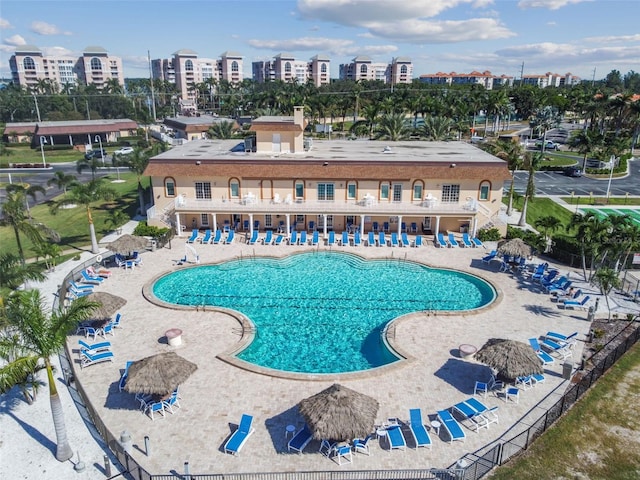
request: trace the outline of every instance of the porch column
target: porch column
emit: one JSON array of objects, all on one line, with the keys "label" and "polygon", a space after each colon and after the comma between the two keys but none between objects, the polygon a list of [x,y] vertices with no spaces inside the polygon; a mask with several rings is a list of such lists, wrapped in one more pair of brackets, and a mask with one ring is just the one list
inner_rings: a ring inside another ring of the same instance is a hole
[{"label": "porch column", "polygon": [[438,237],[437,236],[438,232],[439,234],[440,220],[440,216],[436,216],[436,224],[434,232],[434,236]]},{"label": "porch column", "polygon": [[176,224],[176,235],[179,237],[183,236],[182,235],[182,227],[180,221],[180,214],[178,213],[175,214]]},{"label": "porch column", "polygon": [[214,233],[216,229],[217,231],[217,215],[218,214],[214,213],[213,212],[212,216],[213,227]]},{"label": "porch column", "polygon": [[471,238],[472,238],[476,237],[477,231],[477,225],[478,223],[477,216],[473,216],[471,220],[471,230],[470,234]]},{"label": "porch column", "polygon": [[252,235],[253,233],[253,213],[249,213],[249,235]]},{"label": "porch column", "polygon": [[361,236],[364,236],[365,232],[365,227],[364,229],[365,221],[365,215],[361,215],[360,218],[360,232]]},{"label": "porch column", "polygon": [[328,237],[327,232],[327,216],[326,214],[322,214],[323,220],[323,238],[325,239]]},{"label": "porch column", "polygon": [[398,235],[400,238],[402,231],[402,216],[398,216]]},{"label": "porch column", "polygon": [[69,135],[69,145],[73,146],[73,142],[72,135]]},{"label": "porch column", "polygon": [[287,214],[285,215],[286,219],[286,234],[288,237],[291,233],[290,218],[290,214]]}]

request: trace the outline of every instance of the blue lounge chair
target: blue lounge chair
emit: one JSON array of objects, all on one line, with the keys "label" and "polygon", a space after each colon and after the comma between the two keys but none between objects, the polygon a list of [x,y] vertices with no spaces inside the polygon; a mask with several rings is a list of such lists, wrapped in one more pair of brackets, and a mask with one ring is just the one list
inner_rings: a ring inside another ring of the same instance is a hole
[{"label": "blue lounge chair", "polygon": [[416,448],[423,447],[427,447],[431,448],[432,444],[431,439],[427,430],[423,422],[421,414],[421,410],[419,409],[410,409],[410,421],[409,425],[415,441]]},{"label": "blue lounge chair", "polygon": [[576,331],[569,335],[564,335],[557,332],[549,331],[544,335],[545,338],[556,341],[560,341],[568,344],[575,343],[578,332]]},{"label": "blue lounge chair", "polygon": [[194,243],[198,237],[199,236],[199,232],[197,229],[193,229],[192,232],[191,236],[188,238],[186,242],[189,243]]},{"label": "blue lounge chair", "polygon": [[307,234],[306,230],[303,230],[300,232],[299,245],[306,245],[307,243]]},{"label": "blue lounge chair", "polygon": [[213,240],[212,238],[212,243],[215,244],[219,244],[222,238],[222,231],[219,229],[217,229],[215,233]]},{"label": "blue lounge chair", "polygon": [[350,245],[350,243],[348,233],[347,231],[343,231],[341,235],[341,246],[346,246]]},{"label": "blue lounge chair", "polygon": [[256,230],[254,230],[250,239],[249,240],[248,244],[251,245],[255,245],[258,240],[259,234],[260,233]]},{"label": "blue lounge chair", "polygon": [[288,443],[287,446],[289,452],[296,451],[294,452],[302,453],[304,449],[312,439],[312,433],[309,429],[309,427],[305,424],[303,428],[294,435]]},{"label": "blue lounge chair", "polygon": [[387,244],[384,232],[379,232],[378,235],[378,245],[379,247],[384,246],[388,245]]},{"label": "blue lounge chair", "polygon": [[406,247],[410,246],[410,242],[408,238],[407,233],[402,233],[401,236],[401,246]]},{"label": "blue lounge chair", "polygon": [[94,354],[99,352],[106,351],[110,350],[111,346],[111,343],[107,341],[90,344],[80,339],[78,342],[80,346],[81,351],[86,351],[90,353],[90,354]]},{"label": "blue lounge chair", "polygon": [[289,240],[289,245],[297,245],[297,231],[295,230],[294,229],[291,233]]},{"label": "blue lounge chair", "polygon": [[368,233],[367,246],[375,246],[375,236],[374,231],[369,231]]},{"label": "blue lounge chair", "polygon": [[314,246],[318,245],[319,239],[319,234],[317,230],[314,230],[313,233],[311,243],[312,246]]},{"label": "blue lounge chair", "polygon": [[537,338],[529,338],[529,342],[531,346],[543,364],[544,365],[549,365],[554,363],[554,359],[548,353],[543,351],[541,348]]},{"label": "blue lounge chair", "polygon": [[225,453],[229,453],[235,455],[239,454],[240,451],[248,438],[255,430],[252,425],[253,421],[253,416],[245,414],[243,414],[237,429],[233,433],[224,445],[224,449]]},{"label": "blue lounge chair", "polygon": [[274,245],[280,245],[284,240],[285,236],[280,234],[278,235],[277,235],[274,241]]},{"label": "blue lounge chair", "polygon": [[494,423],[498,423],[498,417],[497,413],[498,407],[496,406],[490,408],[485,405],[480,401],[475,398],[471,397],[464,401],[480,415],[484,417],[487,420],[488,424]]},{"label": "blue lounge chair", "polygon": [[421,247],[423,243],[422,242],[422,237],[421,235],[417,235],[415,238],[415,240],[413,246],[416,247]]},{"label": "blue lounge chair", "polygon": [[563,360],[572,357],[572,352],[569,344],[565,343],[559,343],[555,341],[544,338],[542,342],[542,348],[546,349],[550,354],[554,354]]},{"label": "blue lounge chair", "polygon": [[79,291],[85,291],[92,292],[95,287],[95,285],[91,284],[79,284],[72,280],[69,280],[68,284],[73,288]]},{"label": "blue lounge chair", "polygon": [[120,392],[124,390],[128,376],[128,370],[132,363],[133,365],[133,361],[127,361],[125,367],[123,374],[121,376],[118,387]]},{"label": "blue lounge chair", "polygon": [[224,239],[224,244],[230,244],[233,242],[235,233],[234,230],[230,230],[225,240]]},{"label": "blue lounge chair", "polygon": [[476,237],[474,237],[470,239],[473,243],[474,247],[484,247],[484,245],[482,241]]},{"label": "blue lounge chair", "polygon": [[488,264],[497,257],[497,250],[492,250],[489,254],[482,258],[482,262]]},{"label": "blue lounge chair", "polygon": [[473,243],[470,239],[468,233],[463,233],[462,236],[462,246],[468,248],[473,247]]},{"label": "blue lounge chair", "polygon": [[201,239],[201,243],[204,244],[208,244],[211,242],[212,238],[212,233],[211,229],[206,229],[203,238]]},{"label": "blue lounge chair", "polygon": [[357,246],[356,247],[361,245],[361,236],[359,231],[356,231],[354,234],[353,246]]},{"label": "blue lounge chair", "polygon": [[553,284],[546,287],[545,288],[549,294],[553,295],[558,296],[566,295],[569,290],[572,286],[573,282],[570,280],[566,280],[561,284]]},{"label": "blue lounge chair", "polygon": [[437,412],[437,416],[448,435],[450,439],[450,443],[453,443],[453,441],[464,441],[466,436],[460,425],[448,410],[442,410]]},{"label": "blue lounge chair", "polygon": [[514,385],[517,387],[522,387],[523,391],[533,387],[533,379],[531,375],[527,375],[525,376],[520,376],[516,377]]},{"label": "blue lounge chair", "polygon": [[86,351],[81,350],[81,368],[95,364],[107,361],[112,361],[114,357],[113,352],[109,351],[105,351],[93,354]]},{"label": "blue lounge chair", "polygon": [[273,241],[273,234],[272,230],[267,230],[266,234],[262,242],[264,246],[265,245],[271,245]]},{"label": "blue lounge chair", "polygon": [[114,329],[115,328],[122,328],[120,324],[121,323],[122,315],[120,312],[118,312],[111,323]]},{"label": "blue lounge chair", "polygon": [[459,245],[453,233],[449,233],[448,236],[448,241],[450,246],[453,247],[459,247]]},{"label": "blue lounge chair", "polygon": [[470,420],[470,428],[474,428],[477,433],[480,428],[488,428],[489,424],[488,420],[484,417],[475,409],[469,404],[464,401],[453,405],[452,410],[454,412],[461,416],[463,420]]},{"label": "blue lounge chair", "polygon": [[391,246],[394,247],[399,247],[398,234],[394,232],[394,233],[391,234]]},{"label": "blue lounge chair", "polygon": [[574,309],[587,309],[586,303],[590,300],[590,295],[585,295],[587,296],[583,297],[582,301],[574,300],[564,300],[561,304],[566,310],[567,308]]},{"label": "blue lounge chair", "polygon": [[330,230],[328,238],[327,243],[328,246],[332,246],[335,245],[335,232]]},{"label": "blue lounge chair", "polygon": [[84,269],[80,271],[82,278],[81,282],[84,283],[94,285],[99,285],[103,283],[105,279],[101,277],[96,277],[90,276]]},{"label": "blue lounge chair", "polygon": [[450,245],[449,244],[445,238],[443,233],[438,233],[434,239],[436,246],[436,247],[441,248],[447,247]]},{"label": "blue lounge chair", "polygon": [[531,277],[532,280],[539,280],[544,277],[544,273],[549,264],[546,263],[542,263],[537,266],[535,271],[534,272]]},{"label": "blue lounge chair", "polygon": [[373,435],[368,435],[366,438],[362,439],[354,439],[353,442],[353,448],[355,452],[364,453],[362,454],[370,455],[369,442],[373,437]]},{"label": "blue lounge chair", "polygon": [[389,441],[390,449],[397,449],[406,450],[406,442],[403,434],[400,425],[394,425],[386,428],[387,437]]}]

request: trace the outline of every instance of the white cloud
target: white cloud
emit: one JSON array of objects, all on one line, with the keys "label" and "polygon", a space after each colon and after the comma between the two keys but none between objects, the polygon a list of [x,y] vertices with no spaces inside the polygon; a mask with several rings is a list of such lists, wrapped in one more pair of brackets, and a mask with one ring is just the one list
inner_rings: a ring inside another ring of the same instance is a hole
[{"label": "white cloud", "polygon": [[523,9],[534,8],[542,8],[552,10],[557,10],[564,7],[568,5],[594,1],[595,0],[519,0],[518,7]]},{"label": "white cloud", "polygon": [[8,20],[5,19],[0,17],[0,29],[9,29],[13,28],[13,27]]},{"label": "white cloud", "polygon": [[601,43],[606,42],[604,43],[633,42],[640,42],[640,34],[636,34],[632,35],[612,36],[588,37],[583,40],[589,42]]},{"label": "white cloud", "polygon": [[58,56],[62,57],[66,56],[71,57],[75,57],[79,56],[78,52],[73,51],[64,47],[54,46],[50,47],[43,47],[41,48],[45,56]]},{"label": "white cloud", "polygon": [[351,40],[319,37],[302,37],[293,39],[263,40],[252,39],[247,42],[251,47],[277,52],[292,52],[309,51],[316,52],[320,51],[332,55],[340,56],[361,55],[382,55],[392,53],[398,51],[398,47],[394,45],[360,45]]},{"label": "white cloud", "polygon": [[26,40],[20,35],[17,34],[10,37],[8,37],[4,39],[4,43],[11,46],[19,46],[26,45]]},{"label": "white cloud", "polygon": [[41,21],[35,21],[31,23],[30,30],[35,33],[39,35],[47,36],[54,35],[71,35],[71,32],[64,32],[60,30],[57,26]]},{"label": "white cloud", "polygon": [[422,44],[423,43],[453,43],[469,41],[501,39],[516,36],[510,30],[493,19],[473,19],[466,21],[446,21],[436,22],[416,20],[407,20],[393,24],[383,22],[367,25],[370,32],[377,36],[401,42]]}]

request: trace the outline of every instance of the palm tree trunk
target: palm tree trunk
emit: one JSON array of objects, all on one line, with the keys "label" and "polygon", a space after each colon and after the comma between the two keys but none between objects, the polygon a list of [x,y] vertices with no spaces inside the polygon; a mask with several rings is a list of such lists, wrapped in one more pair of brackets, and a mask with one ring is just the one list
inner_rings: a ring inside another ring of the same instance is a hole
[{"label": "palm tree trunk", "polygon": [[514,185],[514,181],[512,178],[512,182],[510,187],[508,209],[507,207],[506,215],[509,216],[512,214],[513,208],[513,203]]},{"label": "palm tree trunk", "polygon": [[145,215],[146,213],[144,207],[145,203],[144,202],[144,198],[143,193],[144,195],[144,190],[141,184],[140,180],[138,180],[138,192],[140,211],[140,215]]},{"label": "palm tree trunk", "polygon": [[518,222],[518,226],[524,227],[526,224],[526,217],[528,201],[528,196],[525,196],[522,209],[521,216]]},{"label": "palm tree trunk", "polygon": [[45,357],[45,363],[47,372],[50,394],[50,403],[56,437],[56,459],[62,463],[72,458],[73,452],[69,444],[64,419],[64,415],[60,398],[57,391],[53,374],[53,369],[49,359]]},{"label": "palm tree trunk", "polygon": [[23,249],[20,238],[19,232],[17,226],[14,225],[14,231],[18,248],[21,261],[21,262],[24,267],[25,263],[25,258]]},{"label": "palm tree trunk", "polygon": [[95,227],[92,219],[92,215],[89,206],[86,207],[88,220],[90,230],[91,246],[92,250],[91,250],[93,254],[99,254],[99,248],[95,231]]}]

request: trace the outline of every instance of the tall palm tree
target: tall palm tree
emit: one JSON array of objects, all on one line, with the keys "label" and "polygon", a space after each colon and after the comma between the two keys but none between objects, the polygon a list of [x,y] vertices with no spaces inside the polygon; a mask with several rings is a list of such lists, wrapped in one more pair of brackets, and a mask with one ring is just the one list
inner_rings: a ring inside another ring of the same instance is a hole
[{"label": "tall palm tree", "polygon": [[23,184],[11,184],[6,187],[6,191],[13,193],[19,192],[24,194],[25,204],[26,209],[27,213],[29,219],[31,219],[31,214],[29,205],[27,197],[30,197],[34,202],[37,201],[37,194],[40,193],[45,196],[46,190],[42,186],[38,185],[30,185],[25,187]]},{"label": "tall palm tree", "polygon": [[528,202],[533,199],[535,192],[535,173],[538,169],[540,164],[544,158],[542,152],[532,154],[528,151],[525,155],[525,164],[528,164],[528,174],[527,187],[526,187],[521,216],[518,222],[518,226],[526,226],[526,218]]},{"label": "tall palm tree", "polygon": [[512,175],[512,180],[509,191],[509,200],[506,215],[509,216],[513,213],[513,202],[515,190],[514,183],[515,172],[522,167],[524,150],[520,143],[509,141],[497,140],[494,145],[493,154],[499,158],[508,162],[508,167]]},{"label": "tall palm tree", "polygon": [[96,180],[96,173],[98,168],[102,165],[102,161],[98,158],[94,158],[88,159],[84,158],[77,161],[76,164],[76,170],[80,175],[83,171],[90,168],[92,176],[92,180]]},{"label": "tall palm tree", "polygon": [[144,197],[144,190],[141,181],[144,172],[149,162],[149,154],[139,149],[135,149],[133,153],[126,156],[125,162],[129,169],[131,171],[135,173],[137,177],[137,183],[140,215],[146,215]]},{"label": "tall palm tree", "polygon": [[42,241],[42,236],[39,229],[29,221],[25,207],[26,199],[24,191],[19,191],[11,192],[7,191],[7,194],[1,208],[2,216],[0,220],[0,225],[10,226],[13,230],[15,236],[20,258],[23,265],[25,264],[25,256],[20,234],[24,234],[30,240],[34,243]]},{"label": "tall palm tree", "polygon": [[[575,213],[567,227],[568,231],[575,231],[575,238],[579,242],[581,252],[583,273],[585,281],[590,281],[591,279],[594,266],[598,260],[598,256],[602,251],[606,242],[606,238],[610,235],[612,228],[609,219],[600,219],[594,212],[589,212],[585,214]],[[586,264],[586,258],[588,254],[590,257],[590,264],[589,275],[587,275]]]},{"label": "tall palm tree", "polygon": [[93,203],[102,200],[112,200],[115,196],[115,192],[112,188],[107,187],[103,184],[104,180],[101,178],[92,180],[87,183],[79,183],[77,182],[70,187],[69,194],[66,198],[54,203],[51,209],[52,214],[56,214],[61,207],[72,204],[79,204],[84,206],[85,208],[89,225],[92,249],[92,253],[96,254],[99,253],[99,249],[94,226],[91,208]]},{"label": "tall palm tree", "polygon": [[609,295],[612,289],[620,287],[621,282],[616,271],[609,267],[600,267],[595,273],[593,278],[595,282],[599,287],[602,294],[605,298],[608,311],[608,321],[611,321],[611,311],[609,299]]},{"label": "tall palm tree", "polygon": [[48,186],[54,185],[58,187],[66,195],[67,188],[78,179],[74,175],[66,174],[62,171],[56,171],[53,177],[46,182]]},{"label": "tall palm tree", "polygon": [[0,339],[0,351],[5,352],[9,349],[23,353],[8,364],[3,366],[0,375],[3,379],[3,385],[9,385],[13,379],[17,383],[23,378],[25,371],[32,371],[34,360],[43,360],[46,369],[50,395],[50,402],[56,437],[56,459],[62,462],[70,459],[74,455],[68,441],[62,406],[54,377],[51,357],[59,352],[65,345],[67,334],[90,316],[98,304],[81,298],[73,302],[70,306],[51,313],[47,311],[43,298],[38,290],[18,291],[8,297],[5,312],[8,325],[7,330],[13,334]]},{"label": "tall palm tree", "polygon": [[232,121],[228,121],[224,120],[224,121],[215,122],[208,130],[207,133],[210,138],[221,139],[228,139],[233,138],[233,135],[235,123]]},{"label": "tall palm tree", "polygon": [[568,145],[583,155],[582,169],[585,170],[588,156],[590,153],[603,144],[603,137],[597,132],[592,130],[588,130],[581,130],[574,134],[569,138]]},{"label": "tall palm tree", "polygon": [[381,140],[387,140],[396,141],[404,139],[408,137],[410,133],[410,128],[406,126],[406,119],[404,113],[385,114],[380,120],[380,121],[375,132],[375,138]]},{"label": "tall palm tree", "polygon": [[546,248],[549,248],[551,239],[549,232],[551,231],[552,233],[559,229],[562,225],[562,221],[554,216],[543,216],[545,217],[540,217],[534,222],[535,227],[543,230],[546,244]]}]

